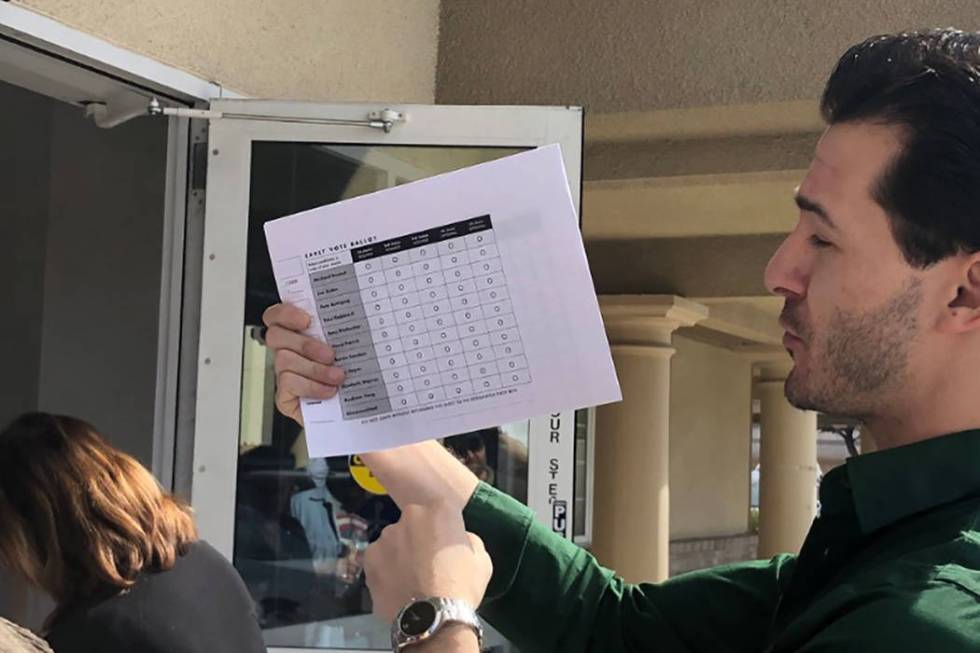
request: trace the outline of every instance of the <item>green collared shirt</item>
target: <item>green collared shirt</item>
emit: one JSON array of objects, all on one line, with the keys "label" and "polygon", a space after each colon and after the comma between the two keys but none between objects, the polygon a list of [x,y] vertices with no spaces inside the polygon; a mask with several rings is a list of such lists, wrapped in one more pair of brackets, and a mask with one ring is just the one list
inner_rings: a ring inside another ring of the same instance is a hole
[{"label": "green collared shirt", "polygon": [[853,458],[827,474],[820,487],[821,514],[813,523],[799,556],[780,555],[770,560],[739,563],[684,574],[658,584],[628,584],[600,566],[590,554],[549,531],[526,507],[484,484],[479,487],[464,512],[468,529],[482,537],[494,562],[494,573],[481,613],[525,653],[540,651],[648,651],[660,653],[727,652],[946,652],[980,651],[980,430],[954,434]]}]

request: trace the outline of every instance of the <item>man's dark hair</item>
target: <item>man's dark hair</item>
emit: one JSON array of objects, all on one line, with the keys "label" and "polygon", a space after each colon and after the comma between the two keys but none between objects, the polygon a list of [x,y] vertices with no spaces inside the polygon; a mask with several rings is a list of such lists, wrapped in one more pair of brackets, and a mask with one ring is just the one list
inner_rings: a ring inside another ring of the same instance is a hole
[{"label": "man's dark hair", "polygon": [[895,239],[909,264],[923,268],[955,254],[980,251],[980,33],[944,29],[873,37],[850,48],[839,61],[824,90],[820,111],[828,125],[861,121],[898,126],[904,130],[904,146],[873,189],[875,198],[888,214]]}]

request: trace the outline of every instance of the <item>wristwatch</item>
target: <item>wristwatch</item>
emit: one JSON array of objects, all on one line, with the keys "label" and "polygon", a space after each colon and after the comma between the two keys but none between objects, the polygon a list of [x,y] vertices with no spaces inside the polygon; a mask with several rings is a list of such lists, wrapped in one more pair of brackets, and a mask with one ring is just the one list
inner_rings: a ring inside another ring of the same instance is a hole
[{"label": "wristwatch", "polygon": [[397,653],[415,644],[429,640],[437,634],[441,629],[450,624],[463,624],[473,629],[482,649],[483,629],[473,608],[461,600],[449,598],[432,597],[424,599],[411,601],[398,613],[392,625],[391,634],[392,650]]}]

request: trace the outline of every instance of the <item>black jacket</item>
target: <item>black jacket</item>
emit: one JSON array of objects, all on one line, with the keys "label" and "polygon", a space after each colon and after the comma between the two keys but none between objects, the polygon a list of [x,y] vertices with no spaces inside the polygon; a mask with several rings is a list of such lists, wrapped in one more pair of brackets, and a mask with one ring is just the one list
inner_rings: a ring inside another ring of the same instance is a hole
[{"label": "black jacket", "polygon": [[205,542],[195,542],[170,571],[142,574],[130,590],[104,599],[87,601],[68,610],[52,627],[47,638],[56,653],[104,653],[132,651],[142,653],[260,653],[265,651],[251,598],[236,571],[221,555]]}]

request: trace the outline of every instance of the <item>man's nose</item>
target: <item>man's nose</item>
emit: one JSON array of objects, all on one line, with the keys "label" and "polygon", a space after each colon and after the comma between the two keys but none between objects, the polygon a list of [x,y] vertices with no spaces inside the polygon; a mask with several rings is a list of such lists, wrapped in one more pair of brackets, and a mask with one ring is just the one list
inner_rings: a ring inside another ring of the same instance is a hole
[{"label": "man's nose", "polygon": [[768,291],[772,294],[788,298],[805,296],[808,275],[806,268],[808,264],[805,250],[801,246],[801,238],[797,230],[787,236],[770,259],[765,271],[765,284]]}]

